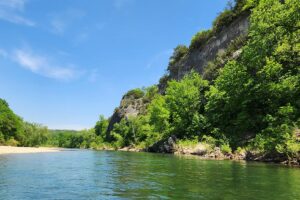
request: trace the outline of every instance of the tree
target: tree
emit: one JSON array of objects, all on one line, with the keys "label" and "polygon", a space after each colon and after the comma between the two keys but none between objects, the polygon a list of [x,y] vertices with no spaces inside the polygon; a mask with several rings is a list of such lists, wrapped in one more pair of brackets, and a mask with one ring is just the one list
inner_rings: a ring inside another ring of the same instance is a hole
[{"label": "tree", "polygon": [[104,115],[100,115],[99,119],[96,123],[95,128],[94,126],[95,132],[96,135],[101,137],[104,138],[105,138],[105,136],[107,129],[109,123],[107,119],[105,119]]},{"label": "tree", "polygon": [[[232,145],[236,145],[243,141],[248,141],[259,133],[259,137],[272,142],[268,144],[268,150],[276,151],[276,147],[280,141],[284,143],[288,140],[278,140],[274,138],[290,138],[281,136],[287,133],[291,136],[293,128],[300,117],[299,110],[300,86],[299,82],[300,78],[299,58],[300,26],[300,2],[296,0],[287,0],[283,2],[276,0],[262,0],[258,2],[252,1],[252,6],[256,4],[250,19],[249,39],[243,50],[239,60],[227,63],[207,95],[208,101],[206,108],[209,120],[213,128],[217,128],[229,138]],[[283,108],[288,108],[293,111],[284,117],[280,117]],[[286,130],[279,127],[291,127]],[[273,129],[273,134],[267,134]]]},{"label": "tree", "polygon": [[20,139],[23,137],[22,128],[22,123],[23,123],[22,119],[15,114],[13,112],[9,107],[8,103],[5,100],[1,99],[0,100],[0,136],[2,139],[3,140],[15,139],[16,140]]},{"label": "tree", "polygon": [[165,98],[166,106],[169,112],[170,133],[174,134],[180,138],[190,138],[194,136],[199,135],[206,130],[206,120],[204,114],[204,106],[206,102],[205,93],[208,89],[208,82],[202,79],[198,73],[192,72],[184,77],[181,81],[170,81],[166,90],[166,94]]}]

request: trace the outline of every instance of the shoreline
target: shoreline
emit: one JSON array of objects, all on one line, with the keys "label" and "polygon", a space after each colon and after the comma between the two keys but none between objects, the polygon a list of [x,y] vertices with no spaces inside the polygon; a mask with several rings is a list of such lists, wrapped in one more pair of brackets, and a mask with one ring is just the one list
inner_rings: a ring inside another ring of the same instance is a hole
[{"label": "shoreline", "polygon": [[[245,162],[253,162],[264,163],[277,164],[282,166],[295,167],[299,167],[300,169],[300,163],[299,161],[293,162],[288,162],[287,160],[281,161],[279,161],[275,158],[271,158],[267,159],[262,156],[254,156],[249,158],[246,154],[231,153],[229,154],[221,154],[223,153],[216,155],[214,154],[213,156],[209,154],[200,154],[194,153],[193,154],[192,149],[184,149],[187,151],[185,151],[181,149],[177,149],[173,152],[172,153],[160,152],[154,152],[148,151],[144,149],[140,149],[132,147],[123,147],[125,148],[115,149],[115,151],[136,152],[155,153],[164,154],[168,154],[181,157],[193,157],[204,160],[217,160],[215,161],[222,160],[240,161]],[[114,150],[112,149],[101,149],[104,150]]]},{"label": "shoreline", "polygon": [[63,148],[49,147],[23,147],[5,146],[0,146],[0,155],[15,154],[21,154],[38,153],[51,153],[64,151],[64,149]]},{"label": "shoreline", "polygon": [[[207,154],[200,155],[189,152],[177,150],[172,153],[160,152],[153,152],[142,149],[130,147],[125,147],[123,148],[117,149],[107,148],[95,149],[91,149],[89,150],[100,151],[112,151],[135,152],[140,152],[151,153],[168,154],[181,157],[181,156],[186,157],[193,157],[205,160],[225,160],[249,162],[254,162],[267,163],[276,164],[284,166],[295,167],[300,167],[300,163],[276,162],[276,160],[254,159],[247,159],[246,156],[243,156],[235,154],[231,154],[219,156],[210,156]],[[0,156],[2,155],[15,154],[21,154],[44,153],[56,153],[68,150],[64,148],[54,147],[26,147],[4,146],[0,146]],[[80,150],[84,150],[82,149],[77,149]]]}]

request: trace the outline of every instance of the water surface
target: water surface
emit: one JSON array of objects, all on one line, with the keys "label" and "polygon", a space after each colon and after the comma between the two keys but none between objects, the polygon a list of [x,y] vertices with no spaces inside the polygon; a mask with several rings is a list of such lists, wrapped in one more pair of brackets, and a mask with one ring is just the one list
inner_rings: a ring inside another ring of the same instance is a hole
[{"label": "water surface", "polygon": [[260,163],[251,163],[227,161],[199,160],[201,159],[146,153],[140,153],[97,151],[68,151],[57,153],[49,153],[13,155],[0,155],[0,199],[24,200],[39,199],[161,199],[226,199],[230,200],[237,199],[282,199],[289,200],[300,199],[300,169]]}]

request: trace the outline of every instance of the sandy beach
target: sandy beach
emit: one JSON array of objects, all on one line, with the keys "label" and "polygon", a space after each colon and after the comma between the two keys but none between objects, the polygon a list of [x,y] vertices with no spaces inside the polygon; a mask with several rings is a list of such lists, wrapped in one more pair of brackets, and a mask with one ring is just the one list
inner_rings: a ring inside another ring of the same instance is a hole
[{"label": "sandy beach", "polygon": [[4,146],[0,146],[0,155],[3,154],[16,154],[33,153],[38,153],[55,152],[59,152],[64,150],[60,148],[40,147],[20,147]]}]

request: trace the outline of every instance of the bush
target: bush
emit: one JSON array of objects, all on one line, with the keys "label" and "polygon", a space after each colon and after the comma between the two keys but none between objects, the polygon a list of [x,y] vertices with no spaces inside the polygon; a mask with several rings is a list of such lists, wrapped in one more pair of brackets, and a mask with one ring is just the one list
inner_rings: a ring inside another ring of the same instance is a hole
[{"label": "bush", "polygon": [[188,53],[189,49],[184,45],[179,45],[174,49],[173,54],[170,58],[169,63],[167,70],[171,73],[173,74],[177,74],[178,70],[177,65],[176,67],[176,63],[177,63]]},{"label": "bush", "polygon": [[290,161],[293,158],[298,156],[300,152],[300,143],[296,142],[296,140],[295,139],[291,139],[282,144],[277,144],[276,147],[277,152],[283,154],[287,156]]},{"label": "bush", "polygon": [[244,148],[238,147],[235,151],[236,154],[244,154],[246,151]]},{"label": "bush", "polygon": [[246,1],[247,0],[235,0],[234,6],[231,6],[223,11],[224,12],[220,13],[213,23],[213,26],[211,30],[207,30],[201,31],[194,35],[191,41],[191,43],[189,47],[191,49],[195,49],[200,48],[207,43],[208,40],[213,36],[217,34],[222,31],[225,27],[231,24],[241,13],[242,12],[249,9],[250,7],[251,6],[245,7]]},{"label": "bush", "polygon": [[222,153],[225,154],[231,154],[232,152],[232,150],[230,146],[228,145],[230,144],[222,144],[220,147]]},{"label": "bush", "polygon": [[212,35],[212,31],[210,30],[204,30],[199,32],[195,35],[193,37],[190,44],[189,48],[192,49],[196,49],[201,47],[206,44],[209,39]]},{"label": "bush", "polygon": [[223,29],[224,28],[230,24],[234,19],[235,18],[235,14],[230,10],[226,10],[224,11],[217,17],[213,23],[213,30],[214,34],[221,32]]},{"label": "bush", "polygon": [[214,147],[216,146],[217,142],[217,140],[211,136],[204,135],[202,138],[202,142],[205,143],[206,143]]},{"label": "bush", "polygon": [[143,98],[143,102],[146,103],[150,103],[158,94],[158,87],[155,85],[145,88],[145,94]]},{"label": "bush", "polygon": [[[229,25],[243,12],[250,9],[251,8],[253,8],[253,6],[246,6],[246,2],[249,2],[249,0],[234,0],[234,5],[229,5],[229,7],[227,8],[221,13],[219,15],[215,20],[213,23],[213,30],[214,34],[221,32],[223,29],[224,28]],[[254,1],[252,0],[250,0],[250,1]]]},{"label": "bush", "polygon": [[3,145],[5,142],[4,136],[1,132],[0,134],[0,145]]},{"label": "bush", "polygon": [[123,98],[128,98],[133,97],[134,99],[138,99],[143,97],[145,94],[145,93],[142,89],[138,88],[131,90],[126,93]]},{"label": "bush", "polygon": [[19,144],[19,142],[12,138],[10,138],[10,139],[6,141],[6,145],[11,146],[18,146]]},{"label": "bush", "polygon": [[178,146],[183,148],[187,147],[185,148],[194,148],[198,145],[199,141],[198,138],[194,138],[196,139],[186,140],[187,139],[183,140],[179,140],[177,143]]},{"label": "bush", "polygon": [[114,138],[115,140],[112,144],[115,149],[117,149],[127,146],[125,139],[119,134],[114,132],[111,133],[111,134]]}]

